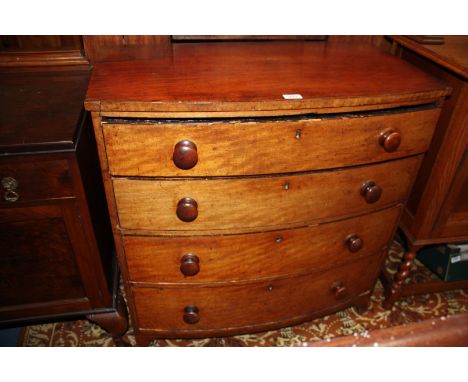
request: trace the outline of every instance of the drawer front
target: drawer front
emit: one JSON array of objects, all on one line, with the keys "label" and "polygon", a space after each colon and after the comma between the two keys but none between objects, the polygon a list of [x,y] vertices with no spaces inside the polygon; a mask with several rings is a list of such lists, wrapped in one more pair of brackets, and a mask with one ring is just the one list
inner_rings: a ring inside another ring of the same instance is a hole
[{"label": "drawer front", "polygon": [[[420,164],[421,156],[389,162],[381,164],[334,171],[328,171],[297,175],[253,178],[182,180],[134,180],[122,178],[113,180],[116,201],[121,228],[126,229],[148,229],[162,231],[217,231],[233,229],[244,230],[265,229],[271,227],[304,225],[326,219],[366,212],[405,199],[415,173]],[[377,196],[378,187],[382,190],[380,198],[370,204],[362,194],[363,189],[367,190],[367,197]],[[362,187],[372,181],[377,186]]]},{"label": "drawer front", "polygon": [[369,116],[352,116],[319,119],[283,120],[260,122],[179,122],[155,124],[103,124],[103,128],[110,170],[113,175],[136,176],[217,176],[283,173],[342,167],[352,165],[383,161],[424,152],[428,149],[440,109],[430,109],[421,111]]},{"label": "drawer front", "polygon": [[297,317],[309,315],[313,312],[344,303],[353,297],[370,290],[375,282],[381,261],[381,255],[361,259],[347,265],[330,270],[291,278],[285,278],[256,283],[228,286],[218,286],[208,285],[185,287],[132,288],[140,329],[148,329],[178,331],[216,329],[250,326],[283,321]]},{"label": "drawer front", "polygon": [[15,203],[28,202],[38,200],[74,196],[70,171],[67,160],[53,160],[51,161],[31,161],[18,163],[11,161],[4,163],[0,162],[0,206],[7,206]]},{"label": "drawer front", "polygon": [[401,210],[400,206],[355,218],[303,228],[241,235],[227,235],[167,238],[124,236],[123,238],[128,269],[131,281],[152,283],[163,282],[188,283],[223,282],[238,280],[257,279],[304,272],[333,267],[354,260],[359,257],[379,252],[389,242]]}]

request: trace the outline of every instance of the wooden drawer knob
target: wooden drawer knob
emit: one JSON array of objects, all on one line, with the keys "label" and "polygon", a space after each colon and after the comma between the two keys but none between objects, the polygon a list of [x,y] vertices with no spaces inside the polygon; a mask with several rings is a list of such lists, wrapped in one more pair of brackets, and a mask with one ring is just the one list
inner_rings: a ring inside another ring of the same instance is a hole
[{"label": "wooden drawer knob", "polygon": [[195,220],[197,218],[198,214],[198,207],[197,203],[194,199],[187,197],[182,199],[178,202],[178,203],[176,212],[179,219],[185,222],[191,222]]},{"label": "wooden drawer knob", "polygon": [[360,250],[363,246],[363,240],[356,234],[349,234],[345,240],[345,242],[346,246],[350,252],[356,252]]},{"label": "wooden drawer knob", "polygon": [[173,157],[174,164],[179,168],[185,170],[191,169],[196,165],[198,161],[197,146],[192,142],[188,140],[184,140],[177,143],[174,148]]},{"label": "wooden drawer knob", "polygon": [[197,306],[193,305],[189,305],[184,308],[184,312],[183,317],[184,322],[188,324],[195,324],[200,321],[198,320],[200,319],[199,314],[199,310]]},{"label": "wooden drawer knob", "polygon": [[334,294],[335,298],[340,299],[342,298],[346,295],[347,291],[346,287],[345,287],[341,281],[338,281],[334,283],[331,289],[332,293]]},{"label": "wooden drawer knob", "polygon": [[382,188],[379,186],[373,181],[368,181],[362,186],[361,190],[361,194],[365,199],[367,203],[371,204],[376,202],[380,199],[382,192]]},{"label": "wooden drawer knob", "polygon": [[199,271],[200,270],[199,259],[197,256],[189,253],[190,254],[185,254],[181,259],[180,272],[186,276],[192,276],[196,275]]},{"label": "wooden drawer knob", "polygon": [[381,133],[379,137],[379,144],[383,147],[386,152],[393,152],[397,150],[401,142],[401,134],[393,129],[387,129],[382,132]]}]

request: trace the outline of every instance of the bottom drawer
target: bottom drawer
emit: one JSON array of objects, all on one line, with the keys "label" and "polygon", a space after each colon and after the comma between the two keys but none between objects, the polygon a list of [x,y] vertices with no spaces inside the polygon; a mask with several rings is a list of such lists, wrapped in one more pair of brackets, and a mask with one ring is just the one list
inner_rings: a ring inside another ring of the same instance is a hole
[{"label": "bottom drawer", "polygon": [[311,316],[317,311],[345,304],[353,298],[373,288],[383,256],[379,254],[361,259],[338,268],[294,277],[277,279],[266,282],[239,284],[224,286],[209,284],[185,287],[170,284],[152,288],[134,287],[132,290],[134,298],[139,329],[147,329],[174,334],[190,331],[219,330],[236,328],[251,327],[253,332],[255,327],[275,323]]}]

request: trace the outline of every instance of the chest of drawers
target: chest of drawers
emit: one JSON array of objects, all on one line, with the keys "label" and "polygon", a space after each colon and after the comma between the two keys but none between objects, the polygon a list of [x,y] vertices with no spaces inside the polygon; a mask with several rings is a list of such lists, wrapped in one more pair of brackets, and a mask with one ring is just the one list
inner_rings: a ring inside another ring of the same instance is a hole
[{"label": "chest of drawers", "polygon": [[92,113],[102,170],[118,254],[138,345],[147,344],[152,338],[217,336],[258,331],[294,324],[353,305],[365,309],[425,150],[429,147],[440,109],[437,103],[449,92],[445,85],[404,62],[366,46],[302,43],[241,43],[177,44],[168,57],[155,60],[96,64],[85,104]]}]

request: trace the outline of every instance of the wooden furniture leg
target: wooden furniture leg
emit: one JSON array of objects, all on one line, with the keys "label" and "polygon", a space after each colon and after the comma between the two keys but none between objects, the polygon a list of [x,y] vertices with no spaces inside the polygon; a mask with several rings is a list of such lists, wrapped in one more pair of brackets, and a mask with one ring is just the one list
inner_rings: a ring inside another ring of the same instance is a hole
[{"label": "wooden furniture leg", "polygon": [[91,314],[87,316],[87,319],[91,321],[96,323],[112,335],[113,341],[116,346],[131,346],[128,342],[124,341],[122,337],[128,329],[128,315],[126,305],[124,300],[121,294],[119,293],[116,304],[116,311],[114,312],[97,314]]},{"label": "wooden furniture leg", "polygon": [[139,333],[135,333],[136,343],[138,347],[148,347],[150,344],[155,338],[150,335],[146,335]]},{"label": "wooden furniture leg", "polygon": [[354,306],[356,310],[359,314],[361,314],[365,313],[368,309],[370,304],[370,299],[371,293],[367,293],[367,294],[360,296],[356,302],[355,302]]},{"label": "wooden furniture leg", "polygon": [[393,277],[390,283],[385,289],[385,299],[383,303],[384,308],[391,309],[395,302],[402,297],[402,293],[403,285],[405,281],[409,276],[411,271],[411,267],[416,257],[417,252],[419,248],[408,243],[408,249],[405,253],[403,257],[402,261],[397,272]]}]

